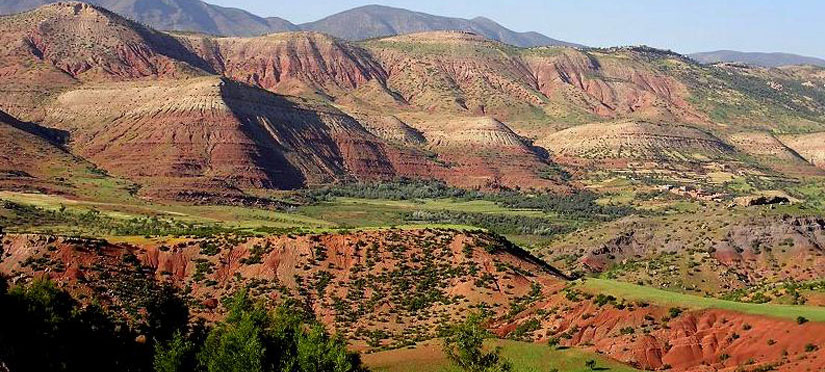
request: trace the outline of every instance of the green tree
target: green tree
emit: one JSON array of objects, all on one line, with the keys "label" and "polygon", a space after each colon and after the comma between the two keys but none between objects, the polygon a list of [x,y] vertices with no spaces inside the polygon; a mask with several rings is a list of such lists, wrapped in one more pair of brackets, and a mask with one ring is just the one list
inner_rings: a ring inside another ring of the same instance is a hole
[{"label": "green tree", "polygon": [[155,372],[182,372],[194,370],[193,354],[195,347],[194,343],[186,338],[180,331],[174,333],[171,339],[167,342],[158,342],[155,344],[154,367]]},{"label": "green tree", "polygon": [[290,371],[301,372],[312,372],[317,371],[338,372],[363,371],[367,369],[361,367],[361,361],[357,354],[350,353],[346,347],[346,342],[338,336],[330,336],[320,324],[316,324],[305,332],[299,332],[296,345],[297,353],[294,366],[298,368],[291,368]]},{"label": "green tree", "polygon": [[106,313],[96,306],[82,305],[76,301],[67,293],[48,280],[36,280],[29,284],[8,289],[0,299],[0,307],[4,315],[0,318],[0,358],[11,371],[101,371],[105,370],[132,371],[150,370],[151,366],[151,348],[134,342],[135,334],[122,324],[115,323]]},{"label": "green tree", "polygon": [[480,314],[474,313],[469,315],[466,321],[453,327],[449,335],[445,338],[443,350],[450,361],[466,372],[507,372],[512,371],[512,365],[500,356],[500,347],[488,352],[484,351],[483,342],[492,336],[484,326],[484,317]]},{"label": "green tree", "polygon": [[199,355],[200,364],[208,372],[258,372],[271,371],[275,368],[271,365],[267,365],[265,343],[264,338],[268,320],[267,314],[262,307],[252,303],[248,297],[247,292],[243,291],[236,294],[226,321],[217,325],[209,334]]},{"label": "green tree", "polygon": [[229,315],[225,321],[216,325],[209,333],[199,355],[200,365],[208,372],[355,372],[366,371],[357,353],[348,352],[346,341],[339,337],[329,335],[321,324],[309,320],[298,310],[288,304],[279,306],[273,312],[267,312],[262,304],[252,302],[247,292],[243,291],[236,294],[229,309]]}]

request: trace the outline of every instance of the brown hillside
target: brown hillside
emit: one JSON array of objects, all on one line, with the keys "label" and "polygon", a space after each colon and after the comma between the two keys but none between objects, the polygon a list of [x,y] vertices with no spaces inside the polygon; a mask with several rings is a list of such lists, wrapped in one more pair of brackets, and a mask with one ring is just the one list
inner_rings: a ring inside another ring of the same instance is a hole
[{"label": "brown hillside", "polygon": [[323,34],[309,32],[277,33],[276,34],[254,38],[235,38],[183,37],[184,42],[198,54],[208,61],[214,70],[232,79],[278,93],[296,95],[317,93],[331,97],[335,97],[347,94],[364,86],[373,80],[381,87],[386,79],[386,74],[382,69],[364,50]]},{"label": "brown hillside", "polygon": [[779,172],[792,175],[819,175],[823,172],[816,168],[796,151],[789,147],[773,134],[761,132],[741,132],[727,137],[726,140],[734,146],[737,150],[755,157]]},{"label": "brown hillside", "polygon": [[600,161],[622,160],[633,161],[655,161],[676,162],[699,161],[722,158],[733,153],[734,149],[709,133],[689,126],[659,124],[637,121],[626,121],[615,123],[591,124],[571,128],[553,134],[538,141],[537,144],[546,148],[558,158],[573,158],[592,159]]},{"label": "brown hillside", "polygon": [[375,135],[387,141],[412,146],[416,146],[425,144],[427,140],[418,130],[412,127],[393,116],[375,118],[369,117],[357,118],[365,127],[369,131]]},{"label": "brown hillside", "polygon": [[[460,186],[482,187],[523,184],[538,187],[557,186],[536,176],[545,162],[523,147],[515,155],[528,160],[514,175],[508,159],[493,157],[489,147],[443,155],[423,152],[414,129],[390,123],[390,131],[402,131],[401,137],[379,129],[370,134],[362,124],[328,105],[273,95],[245,85],[221,80],[220,75],[276,92],[314,96],[353,106],[367,100],[374,104],[405,105],[403,98],[386,88],[387,74],[366,50],[317,33],[294,33],[247,39],[181,35],[175,37],[149,30],[101,9],[77,3],[61,3],[2,19],[5,37],[18,40],[21,47],[9,48],[9,63],[19,63],[25,55],[31,62],[10,69],[2,86],[14,93],[0,99],[1,107],[70,133],[70,149],[112,173],[139,182],[142,195],[166,198],[236,194],[263,188],[288,188],[353,179],[393,178],[398,176],[439,178]],[[61,31],[41,41],[44,48],[22,49],[41,26]],[[376,129],[385,115],[363,114],[363,121]],[[109,53],[122,48],[137,54]],[[45,84],[31,83],[32,78],[44,80]],[[513,132],[507,147],[515,144]]]},{"label": "brown hillside", "polygon": [[101,8],[77,2],[61,2],[32,11],[0,19],[0,38],[5,46],[4,54],[24,57],[27,52],[33,58],[49,64],[71,76],[83,80],[93,80],[97,78],[131,78],[153,76],[158,77],[162,76],[179,77],[202,73],[196,68],[209,68],[200,59],[186,50],[175,38],[126,20]]},{"label": "brown hillside", "polygon": [[688,122],[700,121],[700,117],[687,101],[689,90],[685,84],[651,66],[632,52],[622,51],[612,53],[598,52],[588,53],[572,49],[547,48],[525,52],[524,61],[533,73],[539,91],[558,102],[584,108],[600,117],[609,118],[628,116],[641,119],[679,120]]},{"label": "brown hillside", "polygon": [[447,163],[454,172],[450,177],[464,177],[463,183],[476,187],[507,186],[517,185],[522,188],[548,188],[560,191],[568,188],[558,179],[545,179],[538,176],[539,172],[550,167],[551,163],[540,149],[534,148],[505,124],[492,117],[474,117],[435,122],[422,123],[418,125],[426,136],[431,150],[439,155],[439,159]]},{"label": "brown hillside", "polygon": [[[527,295],[533,286],[545,287],[561,282],[552,270],[500,238],[481,233],[434,230],[390,230],[383,231],[257,238],[218,237],[202,240],[179,240],[139,246],[88,240],[37,235],[7,235],[3,240],[4,259],[0,263],[0,272],[25,277],[45,273],[75,293],[98,297],[103,304],[117,304],[129,297],[117,283],[126,283],[141,275],[140,267],[148,268],[149,276],[192,288],[191,299],[197,306],[193,309],[198,316],[216,320],[223,311],[221,300],[248,285],[254,294],[273,301],[294,298],[308,305],[322,321],[330,325],[361,347],[375,337],[378,344],[399,347],[411,341],[436,337],[438,329],[465,316],[469,309],[484,303],[496,314],[503,315],[516,298]],[[136,257],[140,263],[136,267],[129,257]],[[93,267],[106,268],[98,272]]]},{"label": "brown hillside", "polygon": [[781,136],[781,138],[784,143],[802,156],[806,160],[812,164],[820,168],[825,168],[825,132],[817,133]]},{"label": "brown hillside", "polygon": [[92,169],[90,164],[72,155],[58,144],[64,139],[65,134],[28,123],[23,123],[0,111],[0,188],[15,190],[38,190],[42,192],[71,193],[73,186],[69,181],[75,177],[90,177]]},{"label": "brown hillside", "polygon": [[184,190],[199,192],[219,191],[228,192],[260,188],[293,188],[308,183],[330,182],[348,177],[390,177],[395,173],[383,154],[383,145],[351,118],[328,106],[287,98],[215,77],[146,84],[124,83],[91,86],[61,94],[50,108],[48,123],[71,131],[73,148],[80,154],[114,173],[136,180],[146,186],[145,193],[166,196]]},{"label": "brown hillside", "polygon": [[[521,49],[465,32],[429,32],[351,43],[316,33],[298,32],[252,38],[231,38],[159,33],[98,8],[78,3],[57,3],[30,12],[0,18],[0,108],[18,118],[70,131],[71,150],[113,173],[141,181],[147,194],[171,196],[186,188],[219,194],[366,178],[435,177],[459,186],[556,188],[560,182],[545,180],[549,169],[545,151],[524,140],[530,138],[562,158],[608,160],[619,166],[628,161],[677,162],[714,161],[719,168],[731,165],[732,148],[703,131],[724,134],[773,122],[782,129],[818,128],[818,85],[797,85],[790,79],[809,72],[740,69],[697,65],[676,54],[646,48],[578,49],[560,47]],[[295,99],[252,92],[253,86],[277,93],[304,96],[334,105],[340,112],[323,103],[297,104]],[[460,118],[489,116],[501,119],[506,125],[469,124],[454,125]],[[195,79],[239,81],[231,90],[199,87]],[[259,111],[235,96],[242,90],[265,101]],[[803,165],[775,170],[808,174]],[[609,124],[573,128],[556,133],[560,129],[608,120]],[[388,116],[402,120],[409,128],[385,121]],[[428,141],[424,147],[414,132],[420,131]],[[165,185],[168,190],[153,190],[152,183]],[[98,108],[97,101],[120,106]]]},{"label": "brown hillside", "polygon": [[825,275],[825,221],[818,217],[798,217],[782,216],[745,218],[732,216],[716,216],[711,219],[691,215],[672,219],[658,219],[630,218],[568,236],[547,247],[545,259],[567,270],[582,270],[590,272],[604,272],[615,269],[611,275],[626,281],[703,295],[724,294],[735,289],[744,289],[764,283],[817,280]]}]

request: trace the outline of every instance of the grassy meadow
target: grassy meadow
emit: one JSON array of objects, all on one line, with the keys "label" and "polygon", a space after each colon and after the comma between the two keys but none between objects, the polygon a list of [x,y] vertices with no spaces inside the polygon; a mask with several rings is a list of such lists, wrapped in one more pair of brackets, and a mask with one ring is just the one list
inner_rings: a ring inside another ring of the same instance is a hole
[{"label": "grassy meadow", "polygon": [[[556,369],[560,372],[587,372],[592,371],[585,365],[588,360],[595,360],[597,371],[632,372],[638,370],[587,351],[575,349],[555,349],[543,344],[522,342],[506,340],[491,340],[487,347],[502,347],[502,356],[512,362],[515,372],[544,372]],[[459,372],[446,358],[441,350],[441,343],[437,340],[422,343],[411,349],[403,349],[380,352],[362,356],[365,362],[374,372]]]},{"label": "grassy meadow", "polygon": [[747,314],[788,319],[795,319],[800,316],[814,322],[825,322],[825,307],[772,304],[758,304],[730,301],[707,297],[697,296],[636,285],[628,283],[610,280],[591,278],[577,284],[581,289],[594,293],[605,293],[610,294],[618,298],[635,301],[642,301],[661,306],[670,307],[683,307],[691,309],[715,309],[728,310]]}]

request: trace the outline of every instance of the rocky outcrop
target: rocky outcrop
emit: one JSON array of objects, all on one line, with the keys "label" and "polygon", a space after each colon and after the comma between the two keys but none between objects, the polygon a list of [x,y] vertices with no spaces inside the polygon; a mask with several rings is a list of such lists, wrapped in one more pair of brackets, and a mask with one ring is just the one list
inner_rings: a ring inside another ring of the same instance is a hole
[{"label": "rocky outcrop", "polygon": [[439,123],[441,127],[437,130],[428,131],[427,133],[433,146],[482,147],[518,148],[523,149],[527,149],[525,141],[504,124],[496,119],[491,117],[482,117],[478,118],[471,118],[452,120],[443,123]]},{"label": "rocky outcrop", "polygon": [[[90,5],[69,2],[49,5],[30,12],[0,18],[0,85],[5,93],[0,99],[0,108],[22,120],[70,131],[72,138],[70,150],[115,174],[141,181],[145,195],[174,196],[177,190],[191,188],[197,192],[240,193],[259,188],[287,188],[353,179],[376,179],[403,176],[437,178],[462,187],[567,189],[553,172],[545,151],[524,138],[535,139],[563,162],[624,166],[638,161],[652,168],[673,163],[717,162],[716,167],[739,166],[732,148],[700,128],[711,122],[686,100],[695,88],[679,77],[711,73],[675,54],[644,48],[621,48],[585,51],[563,47],[520,49],[464,32],[429,32],[351,43],[317,33],[298,32],[250,38],[224,38],[201,35],[160,33]],[[554,133],[558,128],[616,118],[617,122],[581,126]],[[221,79],[237,82],[232,89],[206,87]],[[255,92],[255,88],[311,99],[307,101]],[[693,122],[694,126],[656,124]],[[800,173],[813,174],[800,165]]]},{"label": "rocky outcrop", "polygon": [[[446,177],[453,182],[460,182],[463,177],[463,184],[477,188],[518,187],[524,188],[551,189],[558,191],[568,191],[567,185],[559,178],[553,178],[554,174],[550,173],[544,178],[538,176],[538,172],[551,168],[552,164],[544,154],[499,120],[491,117],[472,117],[451,120],[417,123],[427,139],[430,150],[438,154],[438,159],[446,163],[452,172]],[[449,177],[458,178],[454,180]]]},{"label": "rocky outcrop", "polygon": [[735,371],[745,366],[777,371],[817,370],[824,367],[818,349],[811,350],[809,345],[825,344],[825,325],[818,323],[797,324],[794,320],[762,317],[720,310],[685,311],[674,318],[666,308],[644,304],[619,301],[621,309],[613,305],[600,306],[588,300],[569,300],[556,297],[520,314],[513,321],[498,325],[497,332],[503,335],[509,334],[519,325],[538,318],[540,325],[535,334],[547,334],[536,338],[541,343],[552,337],[560,341],[560,345],[584,347],[644,370],[668,370],[684,372]]},{"label": "rocky outcrop", "polygon": [[172,36],[152,30],[133,22],[128,21],[101,8],[78,2],[61,2],[29,12],[3,18],[0,22],[0,38],[5,46],[3,53],[22,55],[28,54],[34,59],[43,61],[71,76],[83,80],[150,77],[178,77],[202,74],[209,70],[209,66],[182,46],[180,42]]},{"label": "rocky outcrop", "polygon": [[525,55],[525,62],[536,78],[537,89],[549,98],[563,96],[567,101],[584,107],[599,116],[609,118],[620,116],[632,116],[640,119],[655,118],[692,122],[699,120],[699,116],[685,99],[689,96],[689,88],[676,79],[641,63],[631,51],[625,58],[599,52],[586,52],[570,49],[541,49]]}]

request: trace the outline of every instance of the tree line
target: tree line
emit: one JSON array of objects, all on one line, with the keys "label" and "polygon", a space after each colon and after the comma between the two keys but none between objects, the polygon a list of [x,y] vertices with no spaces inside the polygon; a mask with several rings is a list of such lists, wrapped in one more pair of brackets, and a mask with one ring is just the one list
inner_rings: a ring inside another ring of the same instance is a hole
[{"label": "tree line", "polygon": [[350,352],[344,339],[328,333],[323,326],[295,306],[284,304],[269,311],[262,302],[254,301],[246,291],[240,291],[229,301],[226,319],[211,325],[189,322],[188,311],[181,316],[175,305],[169,305],[169,309],[152,311],[147,321],[137,324],[121,318],[94,304],[83,304],[48,280],[35,280],[29,284],[9,287],[5,279],[0,278],[0,308],[3,314],[0,318],[0,369],[17,372],[66,371],[249,372],[354,372],[367,371],[357,353]]}]

